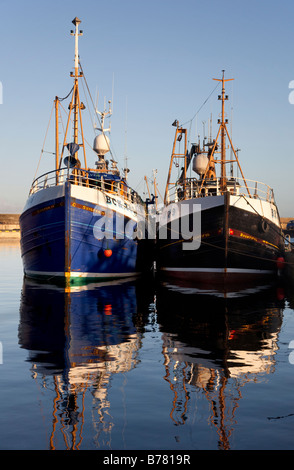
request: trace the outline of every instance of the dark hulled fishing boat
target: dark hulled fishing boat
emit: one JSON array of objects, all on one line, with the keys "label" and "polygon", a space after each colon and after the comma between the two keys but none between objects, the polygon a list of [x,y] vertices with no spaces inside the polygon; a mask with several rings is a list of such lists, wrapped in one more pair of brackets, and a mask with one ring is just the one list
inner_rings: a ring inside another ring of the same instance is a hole
[{"label": "dark hulled fishing boat", "polygon": [[[284,242],[278,210],[272,189],[260,182],[245,180],[238,157],[227,128],[227,120],[225,116],[225,102],[228,98],[225,92],[224,72],[222,78],[218,80],[222,83],[221,102],[221,117],[218,121],[219,127],[216,139],[208,142],[201,148],[200,143],[191,145],[191,149],[187,150],[187,130],[175,122],[176,130],[165,194],[163,210],[159,218],[157,237],[157,264],[158,270],[168,276],[194,280],[202,283],[245,282],[274,275],[281,268],[283,261]],[[183,162],[180,177],[173,184],[171,180],[173,163]],[[196,172],[199,178],[188,178],[186,173],[190,164]],[[176,143],[184,137],[184,151],[177,154]],[[231,148],[231,156],[226,158],[226,138]],[[234,166],[240,172],[241,178],[234,176]],[[220,175],[217,176],[216,166],[220,165]]]}]

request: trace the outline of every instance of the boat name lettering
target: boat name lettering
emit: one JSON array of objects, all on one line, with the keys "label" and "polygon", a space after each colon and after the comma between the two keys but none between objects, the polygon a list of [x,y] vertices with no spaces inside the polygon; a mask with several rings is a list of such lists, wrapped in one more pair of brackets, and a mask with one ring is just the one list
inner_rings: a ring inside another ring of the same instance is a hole
[{"label": "boat name lettering", "polygon": [[123,209],[125,209],[129,210],[135,214],[137,213],[131,209],[127,204],[126,202],[123,203],[120,201],[107,195],[105,195],[106,199],[106,203],[108,204],[112,204],[119,207]]},{"label": "boat name lettering", "polygon": [[257,238],[254,237],[250,235],[246,234],[245,234],[241,232],[240,235],[240,237],[253,240],[257,242],[258,241]]},{"label": "boat name lettering", "polygon": [[60,203],[52,204],[50,205],[36,210],[32,212],[33,217],[34,216],[38,214],[55,208],[64,206],[64,202],[58,202]]},{"label": "boat name lettering", "polygon": [[92,207],[77,203],[78,202],[73,202],[72,201],[71,206],[76,208],[81,209],[88,211],[93,212],[96,214],[103,215],[105,215],[105,212]]},{"label": "boat name lettering", "polygon": [[233,229],[229,229],[229,235],[236,237],[244,238],[247,239],[255,241],[255,242],[271,246],[277,249],[278,249],[278,246],[275,245],[266,240],[257,238],[253,236],[237,230]]}]

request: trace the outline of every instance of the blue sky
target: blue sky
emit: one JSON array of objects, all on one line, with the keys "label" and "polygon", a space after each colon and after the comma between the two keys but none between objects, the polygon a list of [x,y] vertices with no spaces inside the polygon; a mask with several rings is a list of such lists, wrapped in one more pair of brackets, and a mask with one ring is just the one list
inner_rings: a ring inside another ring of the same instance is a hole
[{"label": "blue sky", "polygon": [[[294,154],[293,145],[294,105],[289,103],[289,82],[294,79],[294,4],[293,0],[265,1],[168,0],[116,0],[100,1],[52,0],[48,2],[32,0],[1,0],[0,49],[0,79],[3,89],[3,101],[0,107],[0,138],[1,160],[0,212],[21,212],[37,167],[55,95],[63,97],[70,91],[72,84],[69,74],[73,66],[74,42],[68,31],[73,28],[71,21],[76,15],[82,20],[81,29],[85,32],[79,43],[80,58],[89,85],[94,97],[99,90],[99,107],[114,94],[111,139],[113,153],[122,169],[126,155],[130,170],[129,183],[141,193],[145,192],[144,175],[151,179],[152,171],[156,169],[160,192],[164,193],[174,134],[172,123],[175,119],[188,124],[217,84],[211,78],[220,78],[223,68],[227,78],[235,78],[226,88],[230,98],[227,111],[231,123],[234,145],[242,150],[239,155],[245,177],[264,182],[273,187],[281,216],[294,218],[293,196]],[[220,109],[216,91],[191,123],[190,142],[195,141],[199,132],[202,136],[203,121],[207,123],[212,115],[213,135],[218,131],[216,123]],[[39,169],[41,173],[54,168],[54,155],[44,152]],[[51,125],[45,147],[46,152],[54,152],[53,125]],[[93,142],[93,130],[90,125],[85,131],[87,141]],[[87,152],[88,163],[94,165],[95,156]]]}]

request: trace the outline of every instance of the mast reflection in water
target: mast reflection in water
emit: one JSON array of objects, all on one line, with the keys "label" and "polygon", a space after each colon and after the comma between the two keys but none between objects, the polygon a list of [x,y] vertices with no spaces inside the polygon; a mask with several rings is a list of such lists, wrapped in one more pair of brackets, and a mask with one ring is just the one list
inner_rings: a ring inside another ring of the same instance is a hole
[{"label": "mast reflection in water", "polygon": [[85,399],[86,391],[90,390],[95,403],[91,405],[96,414],[92,421],[98,435],[92,439],[99,441],[99,434],[104,433],[100,440],[109,439],[112,423],[110,412],[110,403],[107,396],[112,375],[128,371],[135,367],[137,360],[137,354],[141,345],[140,332],[140,320],[137,315],[136,285],[126,281],[114,281],[103,284],[64,288],[35,283],[25,280],[23,286],[20,314],[19,341],[21,346],[29,351],[29,360],[32,364],[32,375],[39,383],[44,391],[54,387],[55,394],[52,405],[52,432],[50,438],[50,449],[54,449],[59,432],[66,449],[79,449],[83,438]]},{"label": "mast reflection in water", "polygon": [[[217,431],[219,449],[230,449],[230,440],[237,422],[235,411],[241,405],[242,395],[242,387],[249,383],[264,380],[264,376],[274,372],[278,338],[278,334],[282,325],[283,299],[283,290],[272,286],[260,286],[239,291],[224,292],[220,291],[202,291],[184,282],[175,284],[169,283],[162,284],[157,297],[157,320],[163,333],[162,338],[162,351],[165,359],[164,363],[166,372],[164,379],[169,383],[173,396],[170,417],[176,425],[182,425],[195,414],[195,410],[200,408],[197,392],[202,391],[209,404],[210,410],[209,423]],[[192,403],[193,393],[199,404]]]},{"label": "mast reflection in water", "polygon": [[139,281],[114,282],[66,289],[24,281],[23,285],[19,331],[19,344],[27,350],[32,375],[43,395],[42,407],[46,408],[48,436],[47,448],[54,449],[209,449],[231,449],[238,440],[238,424],[245,423],[241,408],[256,407],[258,400],[251,403],[243,399],[246,384],[263,384],[275,372],[278,337],[282,323],[284,303],[282,292],[270,286],[262,286],[242,292],[220,292],[200,291],[186,284],[157,283],[150,284]]}]

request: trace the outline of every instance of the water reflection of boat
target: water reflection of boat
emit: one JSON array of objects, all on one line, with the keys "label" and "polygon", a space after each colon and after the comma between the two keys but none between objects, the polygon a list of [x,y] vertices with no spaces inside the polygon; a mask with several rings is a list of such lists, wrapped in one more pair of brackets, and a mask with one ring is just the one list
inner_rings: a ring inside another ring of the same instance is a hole
[{"label": "water reflection of boat", "polygon": [[[136,284],[129,281],[112,282],[103,284],[65,289],[31,282],[25,280],[23,286],[20,312],[19,341],[21,346],[29,351],[29,360],[32,364],[32,374],[45,391],[48,387],[49,381],[55,391],[53,402],[52,428],[50,440],[50,449],[54,449],[58,433],[63,436],[66,448],[78,449],[82,439],[82,428],[85,420],[84,405],[85,396],[87,391],[91,392],[95,403],[91,411],[95,408],[96,414],[93,418],[98,440],[108,438],[113,424],[109,413],[110,403],[108,399],[108,391],[113,374],[127,372],[137,365],[137,353],[141,345],[140,329],[143,321],[142,313],[137,317],[137,301]],[[71,432],[64,433],[66,425]]]},{"label": "water reflection of boat", "polygon": [[192,392],[202,391],[211,406],[211,425],[216,428],[218,435],[218,448],[230,449],[230,437],[234,431],[236,420],[235,410],[239,407],[241,398],[241,388],[250,382],[262,381],[275,370],[275,355],[277,350],[278,336],[281,327],[284,302],[281,290],[271,288],[257,289],[253,292],[229,296],[225,293],[222,297],[220,291],[215,293],[191,294],[191,289],[182,285],[161,285],[157,293],[157,318],[159,327],[162,332],[164,362],[166,373],[164,378],[169,384],[173,394],[170,416],[176,425],[185,424],[197,406],[190,403],[197,394]]}]

